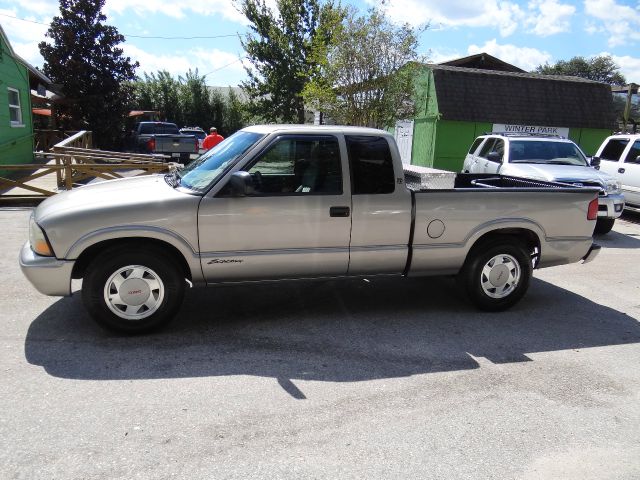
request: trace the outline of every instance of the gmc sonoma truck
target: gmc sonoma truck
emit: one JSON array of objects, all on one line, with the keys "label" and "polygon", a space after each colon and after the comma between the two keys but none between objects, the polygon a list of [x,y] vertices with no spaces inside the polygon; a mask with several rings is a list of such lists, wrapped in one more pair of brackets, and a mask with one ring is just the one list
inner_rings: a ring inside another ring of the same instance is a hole
[{"label": "gmc sonoma truck", "polygon": [[353,127],[273,126],[245,127],[197,160],[171,174],[121,179],[84,186],[49,198],[35,210],[30,221],[30,238],[19,253],[22,272],[42,294],[57,296],[71,295],[71,279],[82,279],[82,299],[91,316],[105,328],[134,334],[158,328],[177,315],[186,286],[268,280],[338,277],[457,275],[472,302],[482,310],[503,310],[515,304],[528,290],[532,269],[593,259],[601,248],[591,239],[598,212],[598,188],[585,188],[499,176],[450,173],[450,184],[432,190],[407,181],[394,137],[384,131]]}]

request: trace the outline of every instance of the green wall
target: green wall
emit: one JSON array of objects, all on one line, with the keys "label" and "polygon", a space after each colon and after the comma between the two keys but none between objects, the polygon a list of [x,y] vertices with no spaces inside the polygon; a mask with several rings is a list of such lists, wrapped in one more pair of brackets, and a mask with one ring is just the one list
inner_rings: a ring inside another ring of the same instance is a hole
[{"label": "green wall", "polygon": [[[31,163],[33,159],[33,132],[28,71],[26,67],[13,58],[4,38],[0,35],[0,46],[2,50],[0,58],[0,164],[10,164]],[[22,113],[22,127],[12,127],[10,123],[8,86],[20,91],[20,102]]]},{"label": "green wall", "polygon": [[578,128],[574,129],[570,129],[569,138],[579,145],[588,156],[593,156],[606,137],[612,134],[611,130],[582,128]]}]

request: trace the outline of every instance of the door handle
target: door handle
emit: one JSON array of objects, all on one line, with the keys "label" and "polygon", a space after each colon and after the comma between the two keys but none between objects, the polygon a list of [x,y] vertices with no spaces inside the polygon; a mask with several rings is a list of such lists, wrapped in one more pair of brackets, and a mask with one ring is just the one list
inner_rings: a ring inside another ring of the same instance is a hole
[{"label": "door handle", "polygon": [[625,172],[625,168],[620,168],[618,169],[618,173],[624,174],[623,173]]},{"label": "door handle", "polygon": [[333,217],[349,217],[350,213],[350,208],[347,206],[333,206],[335,207],[330,207],[330,216]]}]

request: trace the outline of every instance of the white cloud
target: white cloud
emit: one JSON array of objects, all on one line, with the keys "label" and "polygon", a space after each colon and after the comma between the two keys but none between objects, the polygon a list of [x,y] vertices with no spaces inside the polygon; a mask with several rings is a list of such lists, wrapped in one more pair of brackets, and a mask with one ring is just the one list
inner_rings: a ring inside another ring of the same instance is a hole
[{"label": "white cloud", "polygon": [[433,49],[428,51],[427,58],[428,63],[440,63],[445,62],[463,57],[457,50],[445,49]]},{"label": "white cloud", "polygon": [[640,83],[640,58],[633,57],[629,56],[620,56],[612,55],[608,52],[604,52],[598,55],[610,55],[616,64],[620,69],[621,72],[629,83]]},{"label": "white cloud", "polygon": [[124,55],[131,57],[131,61],[137,61],[141,64],[137,71],[141,76],[143,72],[150,73],[155,73],[160,70],[165,70],[171,73],[174,77],[183,76],[189,69],[193,71],[198,70],[199,75],[206,75],[206,84],[229,85],[237,85],[246,75],[238,55],[216,49],[207,49],[199,48],[183,51],[177,51],[171,54],[159,55],[148,52],[130,43],[122,44]]},{"label": "white cloud", "polygon": [[[393,21],[397,23],[407,23],[416,26],[428,23],[434,28],[445,27],[494,27],[498,29],[501,36],[508,36],[514,33],[520,21],[524,19],[524,11],[515,3],[507,1],[490,0],[471,2],[467,0],[389,0],[382,6]],[[370,5],[379,6],[378,0],[366,0]]]},{"label": "white cloud", "polygon": [[14,51],[28,62],[36,66],[41,66],[43,61],[38,48],[38,43],[45,40],[45,36],[48,26],[35,23],[25,22],[12,17],[20,17],[28,20],[47,24],[51,21],[51,17],[42,17],[29,16],[21,17],[15,9],[0,9],[0,13],[7,16],[0,17],[2,21],[2,26],[9,40]]},{"label": "white cloud", "polygon": [[527,19],[525,23],[531,26],[531,32],[540,36],[548,36],[559,33],[569,31],[570,27],[570,18],[575,14],[576,10],[574,6],[567,4],[561,4],[556,0],[533,0],[529,3],[528,7],[532,15]]},{"label": "white cloud", "polygon": [[219,15],[228,20],[238,23],[245,24],[248,20],[237,10],[232,2],[228,0],[200,0],[196,2],[180,2],[173,0],[107,0],[104,11],[107,15],[116,13],[121,15],[128,11],[132,11],[137,15],[142,17],[149,14],[162,14],[174,18],[183,18],[188,14],[204,15],[208,16]]},{"label": "white cloud", "polygon": [[468,54],[471,55],[484,52],[488,53],[508,63],[510,63],[527,71],[533,71],[537,66],[551,61],[552,57],[548,52],[538,50],[538,49],[527,47],[518,47],[514,45],[507,44],[499,45],[495,39],[487,41],[483,46],[472,45],[468,47]]},{"label": "white cloud", "polygon": [[640,11],[636,8],[625,5],[619,4],[614,0],[585,0],[585,12],[589,15],[602,22],[601,25],[588,24],[587,31],[591,33],[596,31],[605,33],[609,36],[608,41],[608,46],[613,47],[623,45],[627,45],[640,39]]},{"label": "white cloud", "polygon": [[52,17],[57,14],[59,14],[59,2],[55,0],[29,0],[27,1],[20,2],[20,7],[31,12]]}]

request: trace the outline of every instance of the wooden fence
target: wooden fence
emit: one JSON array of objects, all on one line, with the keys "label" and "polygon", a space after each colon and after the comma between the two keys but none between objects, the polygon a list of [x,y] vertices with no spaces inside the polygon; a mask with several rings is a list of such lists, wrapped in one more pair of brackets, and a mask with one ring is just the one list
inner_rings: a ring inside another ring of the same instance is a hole
[{"label": "wooden fence", "polygon": [[81,185],[94,178],[111,179],[165,172],[170,171],[176,164],[166,162],[169,158],[162,155],[155,155],[115,152],[93,149],[91,132],[81,131],[53,146],[50,152],[38,153],[37,157],[42,160],[43,164],[0,165],[0,170],[29,172],[28,175],[16,179],[0,176],[0,198],[20,198],[41,199],[55,194],[60,190],[68,190]]}]

